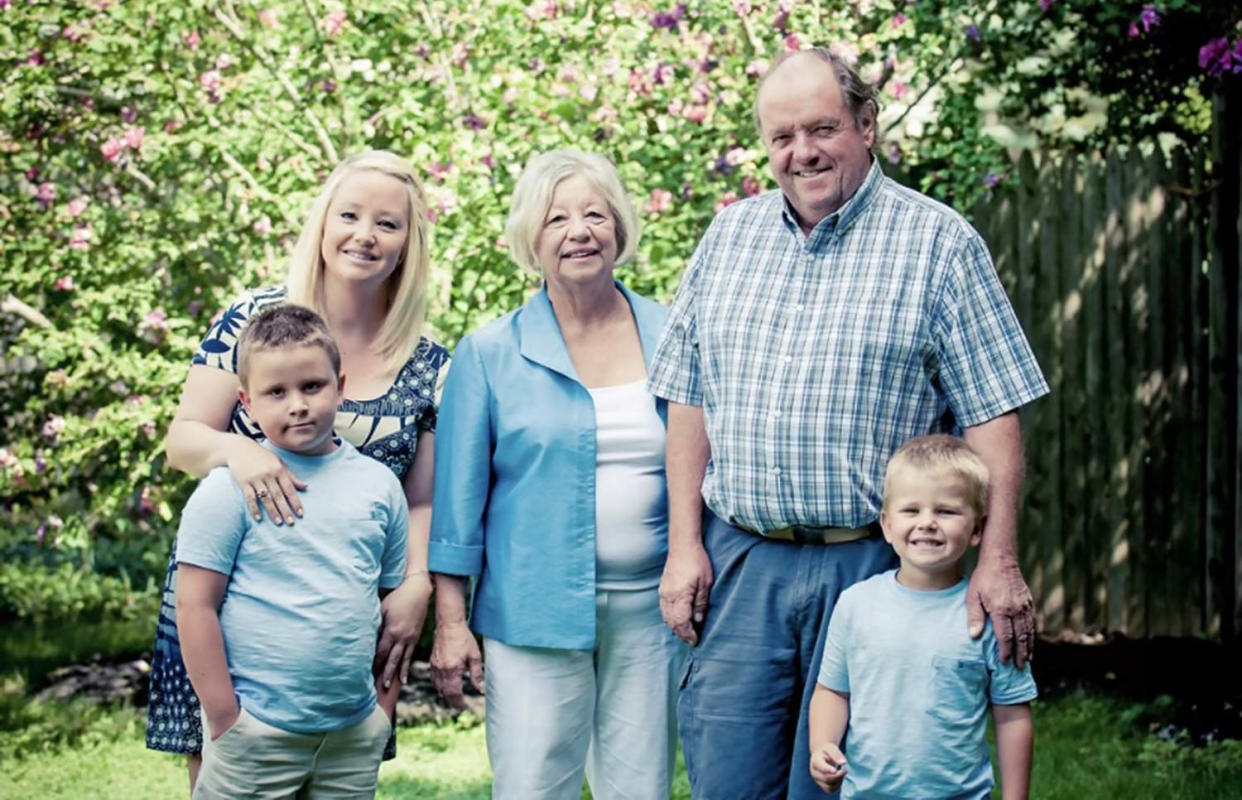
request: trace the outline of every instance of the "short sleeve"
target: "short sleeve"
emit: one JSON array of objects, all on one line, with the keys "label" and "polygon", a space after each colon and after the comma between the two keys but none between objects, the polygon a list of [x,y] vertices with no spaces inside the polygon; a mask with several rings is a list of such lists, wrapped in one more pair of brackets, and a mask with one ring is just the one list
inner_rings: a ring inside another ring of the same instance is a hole
[{"label": "short sleeve", "polygon": [[491,392],[483,362],[472,337],[468,336],[459,343],[444,389],[444,403],[435,450],[435,479],[429,547],[429,569],[433,572],[455,575],[477,575],[482,571],[484,534],[483,523],[489,497],[493,445],[491,437]]},{"label": "short sleeve", "polygon": [[710,227],[697,247],[676,294],[660,336],[649,368],[648,389],[654,396],[685,405],[702,405],[703,401],[700,383],[701,372],[696,307],[699,283],[708,240],[713,231]]},{"label": "short sleeve", "polygon": [[408,542],[408,510],[406,498],[399,482],[385,469],[386,477],[391,478],[388,501],[389,518],[386,530],[379,582],[380,588],[395,588],[403,582],[407,564]]},{"label": "short sleeve", "polygon": [[238,550],[248,525],[247,514],[242,494],[226,467],[218,467],[204,478],[192,494],[183,511],[178,529],[176,559],[180,563],[187,563],[227,575],[231,574]]},{"label": "short sleeve", "polygon": [[1032,350],[1000,281],[982,238],[971,228],[950,260],[948,274],[933,316],[933,328],[939,352],[941,385],[958,423],[964,427],[977,425],[1006,413],[1046,394],[1049,389]]},{"label": "short sleeve", "polygon": [[420,342],[420,351],[425,350],[418,359],[424,363],[422,380],[430,392],[431,400],[418,418],[418,427],[420,431],[435,432],[441,400],[451,361],[449,351],[438,343],[425,339]]},{"label": "short sleeve", "polygon": [[983,644],[986,663],[990,677],[989,686],[989,701],[995,705],[1009,705],[1027,702],[1036,698],[1038,693],[1029,661],[1022,669],[1018,669],[1013,662],[1005,663],[1000,660],[999,647],[989,620],[985,628]]},{"label": "short sleeve", "polygon": [[850,693],[850,686],[847,653],[853,612],[853,603],[849,601],[848,590],[840,598],[830,618],[821,664],[816,682],[829,689],[843,693]]},{"label": "short sleeve", "polygon": [[287,295],[285,287],[274,287],[257,290],[243,295],[222,312],[211,325],[191,360],[191,365],[204,365],[237,373],[236,345],[241,332],[249,318],[264,308],[284,302]]}]

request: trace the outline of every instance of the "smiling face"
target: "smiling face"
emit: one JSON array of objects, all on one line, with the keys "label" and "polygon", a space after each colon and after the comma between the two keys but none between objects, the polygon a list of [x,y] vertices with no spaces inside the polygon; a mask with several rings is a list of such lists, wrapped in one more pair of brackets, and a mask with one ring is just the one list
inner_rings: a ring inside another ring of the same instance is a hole
[{"label": "smiling face", "polygon": [[960,563],[968,548],[980,542],[982,520],[971,504],[971,488],[964,478],[947,469],[930,471],[904,466],[889,475],[885,488],[885,504],[880,517],[885,538],[893,547],[902,562],[897,580],[905,585],[926,590],[942,589],[954,585],[961,577]]},{"label": "smiling face", "polygon": [[344,383],[344,376],[338,376],[326,351],[316,344],[297,344],[256,350],[250,353],[247,380],[240,393],[245,410],[273,444],[285,450],[307,455],[322,455],[335,451],[336,445],[332,438],[334,420]]},{"label": "smiling face", "polygon": [[535,243],[535,252],[550,291],[567,291],[601,282],[611,283],[618,250],[615,219],[604,195],[582,176],[564,178],[556,187]]},{"label": "smiling face", "polygon": [[375,170],[361,170],[346,177],[337,189],[327,210],[321,243],[321,254],[327,280],[381,286],[394,273],[406,249],[410,213],[408,192],[404,184],[396,178]]},{"label": "smiling face", "polygon": [[854,195],[865,179],[871,163],[870,151],[875,135],[873,111],[869,110],[856,123],[845,101],[835,72],[829,64],[812,54],[794,56],[779,65],[762,86],[757,106],[762,136],[774,177],[799,217],[799,225],[807,234],[820,221],[840,209]]}]

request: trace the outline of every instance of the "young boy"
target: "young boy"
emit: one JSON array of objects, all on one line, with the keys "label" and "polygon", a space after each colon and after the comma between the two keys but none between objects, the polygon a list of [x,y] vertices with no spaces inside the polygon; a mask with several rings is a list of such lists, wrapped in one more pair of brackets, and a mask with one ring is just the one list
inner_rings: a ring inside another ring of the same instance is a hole
[{"label": "young boy", "polygon": [[1027,799],[1032,745],[1032,725],[1028,702],[1037,695],[1029,666],[1022,670],[1001,662],[990,622],[979,640],[968,636],[962,560],[970,547],[979,544],[987,502],[988,472],[983,463],[960,438],[942,435],[919,437],[901,447],[888,464],[880,522],[885,536],[900,558],[900,569],[875,576],[843,592],[831,617],[822,664],[809,713],[810,769],[813,779],[827,792],[843,786],[842,797],[903,799],[989,798],[993,782],[984,714],[992,706],[1004,798],[1011,800]]},{"label": "young boy", "polygon": [[402,583],[408,534],[407,503],[400,483],[388,468],[333,437],[333,424],[344,383],[338,350],[318,314],[297,305],[283,305],[260,312],[246,327],[237,345],[241,403],[266,436],[265,445],[309,485],[302,496],[304,516],[294,527],[252,517],[228,468],[217,468],[204,478],[185,507],[178,534],[177,622],[187,673],[201,702],[205,730],[203,764],[194,793],[196,800],[250,796],[333,798],[373,797],[382,751],[391,730],[387,710],[378,705],[372,667],[381,615],[380,594]]}]

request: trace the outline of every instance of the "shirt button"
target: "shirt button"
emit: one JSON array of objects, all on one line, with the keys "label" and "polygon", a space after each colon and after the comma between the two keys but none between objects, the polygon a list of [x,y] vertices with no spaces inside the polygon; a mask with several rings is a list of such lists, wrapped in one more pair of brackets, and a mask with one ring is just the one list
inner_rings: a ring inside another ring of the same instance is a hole
[{"label": "shirt button", "polygon": [[773,413],[773,417],[778,419],[782,417],[782,411],[776,409]]},{"label": "shirt button", "polygon": [[790,363],[792,359],[791,358],[791,357],[786,355],[781,358],[782,362],[786,363]]},{"label": "shirt button", "polygon": [[772,474],[775,475],[779,476],[781,473],[781,469],[778,467],[773,467],[772,470]]}]

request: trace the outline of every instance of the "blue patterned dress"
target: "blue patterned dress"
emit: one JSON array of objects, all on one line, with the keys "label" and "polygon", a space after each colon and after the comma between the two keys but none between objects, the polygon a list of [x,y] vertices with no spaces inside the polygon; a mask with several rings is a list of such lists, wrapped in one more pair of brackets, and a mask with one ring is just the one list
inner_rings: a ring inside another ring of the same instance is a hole
[{"label": "blue patterned dress", "polygon": [[[421,337],[412,354],[402,367],[385,395],[364,401],[343,399],[336,416],[335,433],[366,455],[382,462],[402,480],[414,459],[419,433],[435,429],[438,396],[449,361],[449,353],[443,346]],[[176,564],[171,554],[158,622],[151,666],[146,744],[151,749],[177,753],[199,753],[202,748],[202,732],[199,702],[185,672],[176,628],[174,587]],[[245,295],[223,312],[209,330],[191,362],[236,372],[236,340],[247,319],[254,313],[285,301],[285,287],[260,289]],[[235,406],[229,430],[256,439],[262,438],[262,433],[239,403]]]}]

